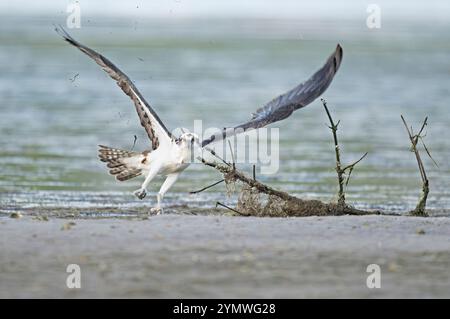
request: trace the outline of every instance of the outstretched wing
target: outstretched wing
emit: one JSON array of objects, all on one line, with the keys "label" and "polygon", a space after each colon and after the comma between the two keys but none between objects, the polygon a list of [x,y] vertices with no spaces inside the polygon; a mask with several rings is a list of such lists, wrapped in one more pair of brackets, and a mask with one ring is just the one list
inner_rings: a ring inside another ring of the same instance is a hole
[{"label": "outstretched wing", "polygon": [[146,131],[149,138],[152,144],[152,149],[154,150],[161,144],[166,144],[170,143],[172,136],[150,105],[145,100],[133,83],[126,75],[109,60],[102,55],[76,41],[61,27],[55,27],[56,32],[62,36],[66,41],[76,47],[95,61],[111,78],[115,80],[124,93],[128,95],[133,101],[140,120],[142,125]]},{"label": "outstretched wing", "polygon": [[321,69],[320,69],[306,81],[287,92],[277,97],[256,111],[248,122],[242,124],[230,129],[224,129],[221,134],[213,135],[207,139],[202,141],[203,147],[209,144],[248,130],[260,128],[272,123],[282,120],[290,116],[294,111],[303,107],[309,104],[322,94],[329,86],[339,68],[343,55],[343,51],[340,45],[337,45],[335,52],[331,55]]}]

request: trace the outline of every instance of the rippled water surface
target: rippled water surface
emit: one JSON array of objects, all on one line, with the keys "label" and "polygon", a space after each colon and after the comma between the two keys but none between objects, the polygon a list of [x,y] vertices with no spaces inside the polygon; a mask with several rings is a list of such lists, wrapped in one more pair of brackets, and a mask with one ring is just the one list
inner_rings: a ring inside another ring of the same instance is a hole
[{"label": "rippled water surface", "polygon": [[[129,75],[169,128],[183,126],[192,129],[194,119],[202,119],[204,126],[223,127],[245,121],[257,107],[309,77],[323,62],[339,41],[344,49],[344,60],[337,76],[325,95],[336,120],[341,119],[339,135],[341,139],[344,163],[353,161],[367,151],[370,155],[355,169],[348,191],[348,200],[357,206],[395,210],[405,210],[414,207],[420,190],[420,178],[413,154],[408,151],[408,139],[400,118],[400,113],[417,128],[425,116],[430,116],[425,140],[439,168],[423,154],[431,185],[429,208],[440,209],[450,208],[450,142],[448,138],[450,91],[450,25],[416,24],[410,21],[384,24],[381,30],[367,30],[364,21],[223,20],[156,20],[148,21],[93,19],[78,30],[71,30],[73,36],[107,56]],[[92,61],[60,39],[53,30],[51,18],[4,18],[0,22],[0,203],[5,210],[27,207],[94,207],[113,206],[134,207],[143,204],[130,194],[139,187],[140,179],[118,184],[96,158],[97,143],[129,149],[133,146],[133,135],[138,136],[136,149],[147,149],[146,136],[138,121],[132,103]],[[280,169],[276,175],[258,177],[273,186],[303,197],[332,200],[336,190],[333,147],[325,113],[318,100],[311,105],[297,112],[289,119],[272,126],[280,128]],[[168,204],[185,204],[195,207],[213,206],[217,200],[225,201],[225,187],[221,185],[198,195],[187,195],[188,191],[200,188],[221,178],[217,172],[198,164],[187,169],[166,198]],[[159,188],[161,180],[149,186],[152,193]],[[144,205],[152,205],[154,197],[149,197]]]}]

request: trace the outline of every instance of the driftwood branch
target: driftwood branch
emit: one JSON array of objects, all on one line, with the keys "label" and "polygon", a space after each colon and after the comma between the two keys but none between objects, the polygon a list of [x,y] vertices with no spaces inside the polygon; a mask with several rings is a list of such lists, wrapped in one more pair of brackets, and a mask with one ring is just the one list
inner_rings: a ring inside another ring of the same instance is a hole
[{"label": "driftwood branch", "polygon": [[[223,174],[226,180],[234,180],[242,182],[246,188],[258,194],[263,194],[280,202],[278,211],[271,211],[272,205],[258,213],[258,216],[273,216],[282,217],[293,216],[344,215],[344,214],[355,215],[380,214],[380,211],[369,211],[359,210],[347,205],[342,206],[334,203],[326,203],[316,200],[305,200],[298,198],[283,191],[277,190],[261,182],[254,179],[243,172],[231,166],[213,162],[209,162],[201,158],[202,163],[217,170]],[[255,215],[248,212],[234,210],[242,215]]]},{"label": "driftwood branch", "polygon": [[[380,214],[380,211],[367,211],[355,209],[345,203],[345,194],[344,187],[348,184],[350,176],[355,166],[365,158],[367,153],[356,161],[344,167],[341,164],[339,147],[337,135],[337,130],[339,122],[335,124],[324,100],[322,100],[330,122],[335,146],[336,162],[336,170],[338,174],[339,186],[339,198],[338,203],[326,203],[316,200],[304,200],[289,194],[283,191],[277,190],[257,180],[256,179],[256,167],[253,166],[252,177],[237,169],[231,143],[229,145],[233,160],[232,164],[219,157],[211,148],[204,148],[215,157],[219,159],[221,163],[207,161],[203,158],[198,158],[202,163],[215,169],[222,173],[226,183],[236,181],[240,181],[243,185],[238,203],[238,209],[234,209],[219,202],[215,204],[226,208],[244,216],[254,215],[261,216],[298,216],[329,215],[342,215],[346,214],[355,215]],[[210,186],[199,191],[201,191],[220,183],[216,182]],[[347,178],[343,177],[348,170]]]},{"label": "driftwood branch", "polygon": [[235,168],[230,167],[230,166],[212,162],[208,162],[201,158],[202,163],[213,168],[214,168],[226,176],[231,180],[236,180],[240,181],[261,192],[270,195],[274,195],[281,198],[285,200],[295,199],[296,197],[289,195],[288,193],[276,190],[248,176],[244,173]]},{"label": "driftwood branch", "polygon": [[426,171],[422,160],[417,146],[419,140],[421,140],[427,153],[432,160],[437,166],[437,164],[431,156],[423,141],[423,137],[422,133],[427,124],[428,117],[425,118],[420,130],[417,134],[413,134],[413,127],[409,128],[402,114],[401,117],[402,121],[407,131],[411,144],[411,150],[415,155],[422,181],[422,191],[417,205],[415,209],[410,212],[411,215],[418,216],[428,216],[426,209],[426,203],[429,192],[429,181],[427,177]]},{"label": "driftwood branch", "polygon": [[[215,169],[224,175],[224,179],[194,193],[202,191],[223,181],[228,182],[238,181],[243,184],[236,210],[217,201],[216,206],[221,206],[241,215],[246,216],[274,216],[281,217],[286,216],[341,215],[345,214],[356,215],[381,214],[381,211],[368,211],[355,209],[345,203],[345,189],[349,183],[350,177],[355,167],[366,157],[368,153],[363,154],[358,160],[345,166],[341,163],[341,156],[337,132],[340,121],[335,123],[327,106],[326,100],[321,99],[330,123],[329,127],[332,131],[334,146],[339,189],[337,203],[326,203],[316,200],[304,200],[280,190],[275,189],[261,182],[256,179],[256,168],[254,164],[252,177],[237,169],[233,152],[230,145],[233,161],[229,163],[217,155],[213,150],[206,148],[211,154],[220,160],[220,162],[209,162],[199,157],[202,163]],[[411,213],[412,215],[427,216],[425,209],[429,188],[428,178],[418,148],[419,141],[422,144],[427,154],[437,166],[423,140],[425,135],[424,131],[427,124],[427,117],[416,135],[413,131],[413,128],[408,126],[403,116],[400,116],[407,131],[411,144],[411,149],[415,154],[422,180],[422,193],[416,207]]]}]

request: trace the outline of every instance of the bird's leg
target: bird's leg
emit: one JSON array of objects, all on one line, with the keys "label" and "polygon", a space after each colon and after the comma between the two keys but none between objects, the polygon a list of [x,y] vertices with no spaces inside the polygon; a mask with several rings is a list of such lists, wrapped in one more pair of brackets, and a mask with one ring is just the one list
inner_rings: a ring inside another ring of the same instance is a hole
[{"label": "bird's leg", "polygon": [[176,181],[177,180],[180,173],[175,173],[173,174],[169,174],[164,182],[161,187],[157,195],[157,205],[156,207],[151,209],[152,212],[157,212],[155,213],[159,214],[163,212],[163,210],[161,206],[162,201],[165,194],[173,185]]},{"label": "bird's leg", "polygon": [[153,168],[152,166],[142,185],[140,189],[136,190],[133,194],[141,200],[146,197],[147,191],[146,189],[148,185],[151,181],[157,174],[159,170],[159,168],[158,166],[154,166]]}]

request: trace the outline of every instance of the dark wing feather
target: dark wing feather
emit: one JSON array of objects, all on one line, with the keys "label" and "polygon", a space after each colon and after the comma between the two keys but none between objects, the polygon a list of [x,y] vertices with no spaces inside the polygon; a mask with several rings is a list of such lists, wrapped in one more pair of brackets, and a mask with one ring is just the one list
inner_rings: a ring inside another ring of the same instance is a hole
[{"label": "dark wing feather", "polygon": [[237,126],[231,129],[224,129],[221,134],[214,135],[202,142],[202,147],[211,143],[248,130],[260,128],[272,123],[282,120],[290,116],[294,111],[303,107],[311,103],[325,91],[332,81],[341,63],[343,55],[343,51],[340,45],[337,45],[335,52],[331,55],[321,69],[320,69],[306,81],[287,92],[277,97],[259,109],[253,114],[252,119],[245,123]]},{"label": "dark wing feather", "polygon": [[146,101],[126,74],[125,74],[110,61],[102,55],[76,41],[61,27],[55,27],[55,30],[69,43],[76,47],[95,61],[111,78],[115,80],[124,93],[128,95],[133,101],[140,120],[142,125],[146,131],[149,138],[152,144],[152,150],[156,149],[161,143],[169,143],[172,137],[171,134],[164,125],[156,113]]}]

